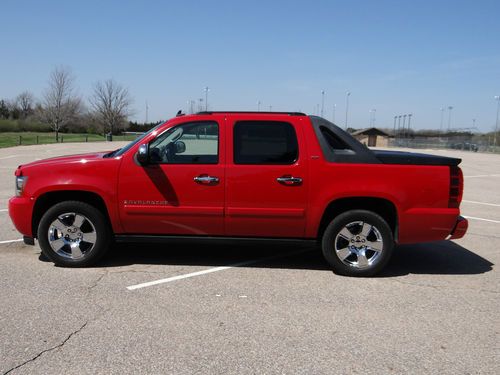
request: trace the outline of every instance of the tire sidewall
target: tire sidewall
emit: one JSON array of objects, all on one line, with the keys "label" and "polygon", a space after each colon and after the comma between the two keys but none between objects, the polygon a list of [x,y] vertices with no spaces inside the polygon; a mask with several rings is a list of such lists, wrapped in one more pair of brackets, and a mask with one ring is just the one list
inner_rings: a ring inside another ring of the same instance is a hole
[{"label": "tire sidewall", "polygon": [[[328,263],[332,266],[333,271],[339,275],[363,277],[372,276],[381,271],[386,265],[391,257],[393,251],[394,245],[393,235],[391,229],[385,220],[379,215],[367,210],[351,210],[343,213],[333,219],[327,227],[324,233],[321,244],[323,254]],[[355,221],[361,221],[366,222],[376,227],[379,231],[382,237],[383,243],[383,249],[379,259],[375,265],[365,269],[359,269],[345,264],[336,256],[334,245],[335,239],[344,226]]]},{"label": "tire sidewall", "polygon": [[[42,217],[39,224],[37,233],[38,237],[38,241],[43,254],[48,257],[51,261],[60,266],[71,267],[81,267],[88,266],[98,261],[106,252],[110,244],[111,231],[105,218],[99,210],[92,206],[83,202],[73,201],[65,201],[57,204],[50,208]],[[58,255],[51,247],[48,238],[48,232],[50,224],[60,215],[69,212],[73,212],[82,214],[90,220],[95,227],[96,235],[96,241],[94,247],[89,254],[81,259],[75,260]]]}]

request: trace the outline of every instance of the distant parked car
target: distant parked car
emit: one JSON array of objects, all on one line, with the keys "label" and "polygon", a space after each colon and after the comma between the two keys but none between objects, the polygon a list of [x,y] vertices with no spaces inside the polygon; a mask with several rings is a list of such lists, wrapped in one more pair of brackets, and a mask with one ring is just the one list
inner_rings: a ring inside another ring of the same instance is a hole
[{"label": "distant parked car", "polygon": [[471,151],[476,152],[478,151],[478,147],[477,144],[475,144],[467,142],[463,142],[459,143],[455,143],[451,145],[451,148],[461,150]]}]

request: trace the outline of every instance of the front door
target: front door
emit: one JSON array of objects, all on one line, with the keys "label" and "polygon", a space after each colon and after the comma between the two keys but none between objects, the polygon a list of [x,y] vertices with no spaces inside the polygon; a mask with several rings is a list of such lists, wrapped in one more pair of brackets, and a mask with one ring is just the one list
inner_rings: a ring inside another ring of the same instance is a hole
[{"label": "front door", "polygon": [[302,237],[304,233],[306,214],[307,189],[308,185],[305,150],[298,145],[304,145],[301,118],[291,116],[284,122],[282,116],[276,116],[276,120],[272,120],[272,116],[267,116],[265,121],[260,120],[258,115],[254,116],[255,120],[249,120],[248,116],[244,117],[235,115],[230,117],[226,129],[227,148],[226,157],[226,234],[230,236],[286,237]]},{"label": "front door", "polygon": [[150,164],[143,166],[139,165],[133,155],[126,154],[121,166],[118,186],[119,192],[119,208],[122,225],[126,233],[190,235],[224,235],[224,160],[223,145],[220,141],[221,124],[211,116],[205,120],[183,123],[174,126],[159,135],[149,143]]}]

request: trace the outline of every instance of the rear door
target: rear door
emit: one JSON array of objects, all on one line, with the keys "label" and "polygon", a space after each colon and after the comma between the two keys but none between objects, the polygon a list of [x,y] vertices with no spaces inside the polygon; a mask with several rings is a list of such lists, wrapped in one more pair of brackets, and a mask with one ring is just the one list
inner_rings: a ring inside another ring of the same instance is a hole
[{"label": "rear door", "polygon": [[306,150],[302,147],[304,143],[302,127],[303,119],[299,116],[267,115],[255,115],[235,115],[228,116],[226,131],[227,148],[226,157],[226,215],[225,219],[226,235],[233,236],[284,237],[303,237],[306,217],[308,180],[306,164]]}]

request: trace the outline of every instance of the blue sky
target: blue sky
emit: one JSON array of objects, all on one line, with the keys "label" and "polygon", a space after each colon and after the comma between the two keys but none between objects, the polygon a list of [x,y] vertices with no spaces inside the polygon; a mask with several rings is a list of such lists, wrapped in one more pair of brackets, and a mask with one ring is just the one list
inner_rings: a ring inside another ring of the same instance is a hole
[{"label": "blue sky", "polygon": [[490,131],[494,127],[496,111],[495,95],[500,95],[500,1],[216,1],[21,1],[3,0],[1,6],[0,36],[3,42],[0,63],[0,98],[11,98],[26,89],[41,97],[51,70],[58,65],[70,66],[77,79],[78,92],[86,97],[97,80],[112,78],[129,88],[134,100],[135,120],[144,121],[146,99],[149,104],[149,120],[171,118],[179,108],[187,109],[187,100],[204,98],[203,87],[209,86],[209,107],[214,110],[257,110],[257,102],[261,101],[261,109],[296,110],[313,113],[321,102],[321,91],[325,90],[325,117],[331,119],[336,104],[336,123],[343,125],[345,121],[345,92],[350,91],[349,125],[360,128],[369,126],[370,109],[376,108],[376,126],[392,127],[394,114],[413,113],[412,123],[418,128],[440,127],[440,107],[453,106],[452,126],[456,128],[470,127],[474,118],[480,131]]}]

